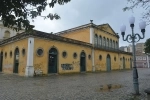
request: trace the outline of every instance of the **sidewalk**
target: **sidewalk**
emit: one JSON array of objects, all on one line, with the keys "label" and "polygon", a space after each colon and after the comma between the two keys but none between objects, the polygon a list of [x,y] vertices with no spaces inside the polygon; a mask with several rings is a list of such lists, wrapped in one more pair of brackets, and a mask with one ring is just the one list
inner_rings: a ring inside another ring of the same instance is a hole
[{"label": "sidewalk", "polygon": [[[144,92],[145,89],[150,88],[150,69],[146,68],[140,68],[138,69],[139,77],[139,86],[141,95],[136,97],[135,98],[133,94],[132,96],[133,90],[133,79],[132,70],[120,71],[113,71],[109,73],[88,73],[76,74],[58,75],[54,75],[43,77],[37,77],[31,78],[21,77],[16,75],[12,75],[4,74],[0,73],[0,100],[146,100],[146,95]],[[105,90],[103,91],[101,90],[102,86],[110,85],[110,84],[114,87],[109,91]]]}]

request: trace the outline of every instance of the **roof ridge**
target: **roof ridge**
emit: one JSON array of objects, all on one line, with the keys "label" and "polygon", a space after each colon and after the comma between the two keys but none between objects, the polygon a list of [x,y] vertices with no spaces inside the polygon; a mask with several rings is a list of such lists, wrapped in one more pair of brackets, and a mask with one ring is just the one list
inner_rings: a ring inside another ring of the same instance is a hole
[{"label": "roof ridge", "polygon": [[58,35],[62,34],[72,31],[77,30],[83,28],[88,27],[92,24],[90,23],[82,25],[72,28],[62,31],[55,33],[53,34]]}]

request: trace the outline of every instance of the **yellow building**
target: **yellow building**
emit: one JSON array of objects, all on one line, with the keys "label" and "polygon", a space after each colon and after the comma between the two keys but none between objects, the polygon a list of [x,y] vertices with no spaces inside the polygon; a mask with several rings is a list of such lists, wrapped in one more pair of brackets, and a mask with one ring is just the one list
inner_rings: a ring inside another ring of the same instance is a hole
[{"label": "yellow building", "polygon": [[34,31],[31,33],[25,33],[25,32],[1,41],[0,44],[0,71],[4,73],[16,73],[23,76],[34,76],[32,75],[42,72],[40,73],[47,74],[56,73],[60,74],[67,73],[93,72],[102,71],[107,71],[125,69],[130,69],[132,64],[131,63],[131,58],[132,54],[127,52],[121,51],[119,49],[119,37],[108,24],[99,25],[95,25],[91,20],[91,23],[77,27],[67,30],[53,34],[46,33],[38,31]]}]

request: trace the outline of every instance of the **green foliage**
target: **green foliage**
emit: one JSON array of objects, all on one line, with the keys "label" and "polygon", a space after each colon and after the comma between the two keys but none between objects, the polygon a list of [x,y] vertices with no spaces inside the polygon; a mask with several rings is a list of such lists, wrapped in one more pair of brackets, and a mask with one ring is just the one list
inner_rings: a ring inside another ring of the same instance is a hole
[{"label": "green foliage", "polygon": [[28,19],[29,17],[33,20],[38,16],[40,16],[44,18],[45,19],[49,19],[51,20],[56,19],[56,20],[60,19],[60,17],[59,15],[55,13],[55,14],[50,13],[46,15],[41,15],[44,10],[45,12],[45,9],[48,5],[51,9],[52,8],[56,5],[54,4],[64,5],[64,4],[69,2],[72,0],[0,0],[0,14],[1,20],[2,20],[5,27],[7,27],[15,29],[17,31],[21,30],[22,28],[23,27],[24,27],[26,31],[32,30],[35,27],[32,25],[30,25],[30,23]]},{"label": "green foliage", "polygon": [[150,53],[150,38],[146,40],[145,45],[145,50],[144,48],[145,53]]}]

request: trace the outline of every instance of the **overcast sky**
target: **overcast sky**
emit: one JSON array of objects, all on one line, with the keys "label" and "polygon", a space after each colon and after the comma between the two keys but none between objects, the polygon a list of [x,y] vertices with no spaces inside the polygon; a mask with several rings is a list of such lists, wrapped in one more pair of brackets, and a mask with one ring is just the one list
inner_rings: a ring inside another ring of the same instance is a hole
[{"label": "overcast sky", "polygon": [[[139,28],[139,23],[141,20],[141,15],[143,11],[144,10],[139,8],[132,10],[134,11],[129,11],[123,12],[122,8],[123,8],[128,5],[126,0],[70,0],[72,1],[62,6],[58,5],[57,5],[53,8],[47,8],[43,15],[45,15],[49,13],[56,13],[60,15],[62,19],[58,20],[48,20],[50,19],[44,20],[43,18],[39,17],[34,20],[34,22],[30,22],[34,25],[35,25],[35,29],[46,32],[50,33],[51,32],[55,33],[61,31],[65,30],[82,25],[89,23],[92,18],[94,24],[100,25],[101,24],[107,23],[113,28],[116,33],[119,33],[120,37],[119,41],[120,45],[121,46],[125,46],[129,44],[125,41],[122,41],[122,38],[120,34],[120,26],[123,24],[127,25],[126,26],[126,34],[130,34],[131,33],[131,29],[128,21],[129,17],[133,15],[135,18],[135,33],[137,33],[141,34],[141,32]],[[145,39],[139,41],[144,43],[147,38],[150,38],[150,25],[146,27]]]}]

